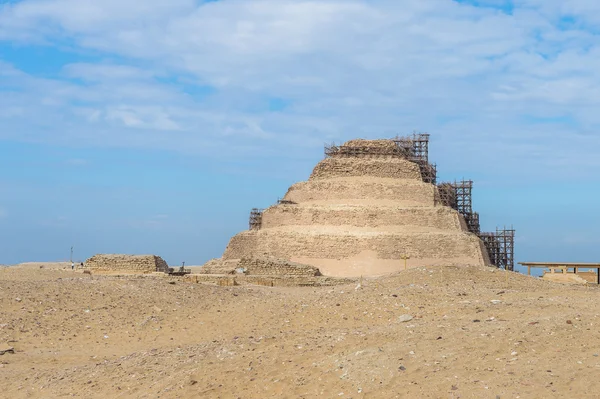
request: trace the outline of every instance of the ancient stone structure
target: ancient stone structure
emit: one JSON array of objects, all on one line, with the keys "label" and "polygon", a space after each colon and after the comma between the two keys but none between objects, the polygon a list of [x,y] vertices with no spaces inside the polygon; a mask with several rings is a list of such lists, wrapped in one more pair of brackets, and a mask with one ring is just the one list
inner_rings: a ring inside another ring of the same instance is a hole
[{"label": "ancient stone structure", "polygon": [[[406,149],[393,140],[352,140],[341,146],[329,148],[328,156],[315,167],[308,181],[297,183],[291,186],[282,200],[262,212],[259,225],[255,222],[252,229],[239,233],[230,240],[222,258],[207,262],[207,272],[239,269],[242,259],[269,257],[316,267],[325,276],[351,277],[380,275],[402,270],[405,266],[414,267],[426,265],[467,264],[483,265],[490,263],[480,238],[468,231],[464,218],[455,210],[442,204],[437,187],[431,183],[431,175],[424,180],[426,167],[410,157]],[[260,272],[274,274],[263,268]]]},{"label": "ancient stone structure", "polygon": [[104,254],[98,254],[85,261],[84,266],[84,271],[91,271],[92,273],[125,274],[143,274],[157,272],[168,273],[168,266],[166,262],[158,256],[152,255],[126,255]]}]

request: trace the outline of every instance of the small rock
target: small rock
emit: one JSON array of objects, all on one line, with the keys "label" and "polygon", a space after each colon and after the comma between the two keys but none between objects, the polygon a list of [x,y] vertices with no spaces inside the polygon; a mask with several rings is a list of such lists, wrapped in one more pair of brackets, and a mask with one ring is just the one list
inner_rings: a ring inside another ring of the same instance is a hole
[{"label": "small rock", "polygon": [[399,367],[400,372],[401,371],[405,371],[406,370],[405,366],[401,365]]},{"label": "small rock", "polygon": [[407,322],[413,319],[413,316],[406,314],[404,315],[399,316],[398,321],[401,322]]},{"label": "small rock", "polygon": [[566,323],[568,324],[572,324],[572,321],[571,320],[567,320]]},{"label": "small rock", "polygon": [[478,323],[481,321],[478,319],[474,319],[473,321],[474,323]]},{"label": "small rock", "polygon": [[20,302],[23,300],[20,298],[15,298],[15,301]]},{"label": "small rock", "polygon": [[499,300],[491,300],[490,302],[495,305],[499,304],[503,301]]},{"label": "small rock", "polygon": [[0,355],[4,355],[6,353],[14,354],[14,348],[7,345],[1,344],[0,345]]}]

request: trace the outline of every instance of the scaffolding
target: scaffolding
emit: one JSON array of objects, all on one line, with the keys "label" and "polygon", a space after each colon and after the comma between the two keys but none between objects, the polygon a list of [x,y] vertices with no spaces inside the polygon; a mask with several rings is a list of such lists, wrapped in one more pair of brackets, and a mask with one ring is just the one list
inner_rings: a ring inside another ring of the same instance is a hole
[{"label": "scaffolding", "polygon": [[472,195],[473,181],[469,180],[462,180],[462,181],[451,183],[446,182],[438,184],[438,190],[440,201],[444,206],[448,206],[459,212],[463,217],[469,232],[476,234],[480,234],[480,225],[479,214],[472,209]]},{"label": "scaffolding", "polygon": [[476,212],[471,212],[471,213],[463,215],[464,218],[468,229],[471,233],[479,235],[480,233],[480,223],[479,214]]},{"label": "scaffolding", "polygon": [[407,159],[418,164],[423,181],[435,185],[437,180],[437,168],[435,164],[429,164],[429,141],[430,135],[426,133],[413,133],[413,135],[404,137],[397,136],[393,140],[397,147],[405,154]]},{"label": "scaffolding", "polygon": [[409,159],[413,161],[421,161],[428,162],[429,158],[428,159],[429,142],[430,134],[426,133],[413,133],[413,135],[411,136],[402,137],[398,136],[393,139],[397,146],[405,151],[409,154]]},{"label": "scaffolding", "polygon": [[419,167],[423,182],[435,185],[437,181],[437,164],[431,164],[427,162],[423,161],[415,161],[419,166]]},{"label": "scaffolding", "polygon": [[326,144],[324,152],[326,157],[358,157],[362,158],[377,157],[383,157],[387,156],[408,158],[409,152],[406,150],[397,146],[393,147],[361,146],[353,146],[337,145],[333,143],[331,144]]},{"label": "scaffolding", "polygon": [[262,221],[263,209],[255,208],[253,208],[250,213],[249,222],[249,229],[252,230],[257,230],[261,229],[262,225]]},{"label": "scaffolding", "polygon": [[[443,205],[451,208],[457,210],[456,191],[453,183],[445,182],[438,184],[439,202]],[[438,199],[436,196],[436,203]]]},{"label": "scaffolding", "polygon": [[471,233],[478,234],[480,233],[480,226],[479,215],[477,212],[473,212],[472,203],[472,198],[473,180],[464,180],[457,182],[455,181],[453,185],[455,189],[456,207],[455,209],[462,215],[465,220],[468,229]]},{"label": "scaffolding", "polygon": [[515,231],[512,227],[509,229],[505,228],[501,229],[496,228],[496,232],[488,232],[479,234],[480,239],[482,240],[490,258],[490,262],[496,267],[512,271],[514,270],[514,243]]},{"label": "scaffolding", "polygon": [[470,214],[472,213],[472,196],[473,180],[463,180],[459,182],[454,182],[454,186],[456,194],[456,202],[457,206],[456,210],[463,215]]}]

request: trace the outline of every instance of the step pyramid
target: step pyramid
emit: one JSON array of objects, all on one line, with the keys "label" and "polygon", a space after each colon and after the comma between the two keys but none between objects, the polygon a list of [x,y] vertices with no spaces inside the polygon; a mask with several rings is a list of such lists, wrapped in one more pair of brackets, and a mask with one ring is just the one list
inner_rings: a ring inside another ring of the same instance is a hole
[{"label": "step pyramid", "polygon": [[465,221],[457,211],[440,203],[437,186],[424,181],[419,163],[411,160],[393,140],[352,140],[339,147],[315,167],[309,179],[291,186],[282,200],[262,212],[260,227],[241,232],[231,239],[221,259],[209,261],[212,268],[221,263],[230,268],[240,259],[269,257],[317,267],[324,276],[342,277],[375,276],[396,272],[409,267],[458,264],[465,265],[479,265],[490,264],[480,238],[468,231]]}]

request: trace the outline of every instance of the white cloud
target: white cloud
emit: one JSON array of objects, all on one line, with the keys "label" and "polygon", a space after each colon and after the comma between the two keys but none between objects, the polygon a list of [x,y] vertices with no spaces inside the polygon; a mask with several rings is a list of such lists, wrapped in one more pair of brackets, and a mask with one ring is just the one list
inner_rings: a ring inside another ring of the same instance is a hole
[{"label": "white cloud", "polygon": [[[599,7],[595,1],[518,0],[509,15],[493,7],[507,4],[499,0],[484,2],[491,7],[480,8],[445,0],[414,1],[318,0],[228,0],[200,4],[192,0],[158,1],[26,0],[0,8],[0,38],[24,44],[41,43],[84,54],[100,54],[100,60],[68,64],[53,78],[29,75],[6,63],[0,65],[0,79],[6,78],[9,91],[0,86],[0,137],[94,145],[150,147],[179,151],[213,153],[219,148],[234,157],[254,146],[256,156],[285,149],[292,155],[328,141],[362,137],[390,136],[418,129],[431,131],[438,163],[465,169],[477,165],[508,163],[505,172],[523,176],[524,163],[531,176],[558,173],[568,177],[597,164],[592,155],[600,151],[600,139],[594,133],[600,125],[600,41],[594,31],[588,29]],[[269,110],[269,98],[283,98],[290,105],[275,112]],[[569,28],[560,23],[565,16],[576,22]],[[466,146],[475,150],[461,158]]]}]

